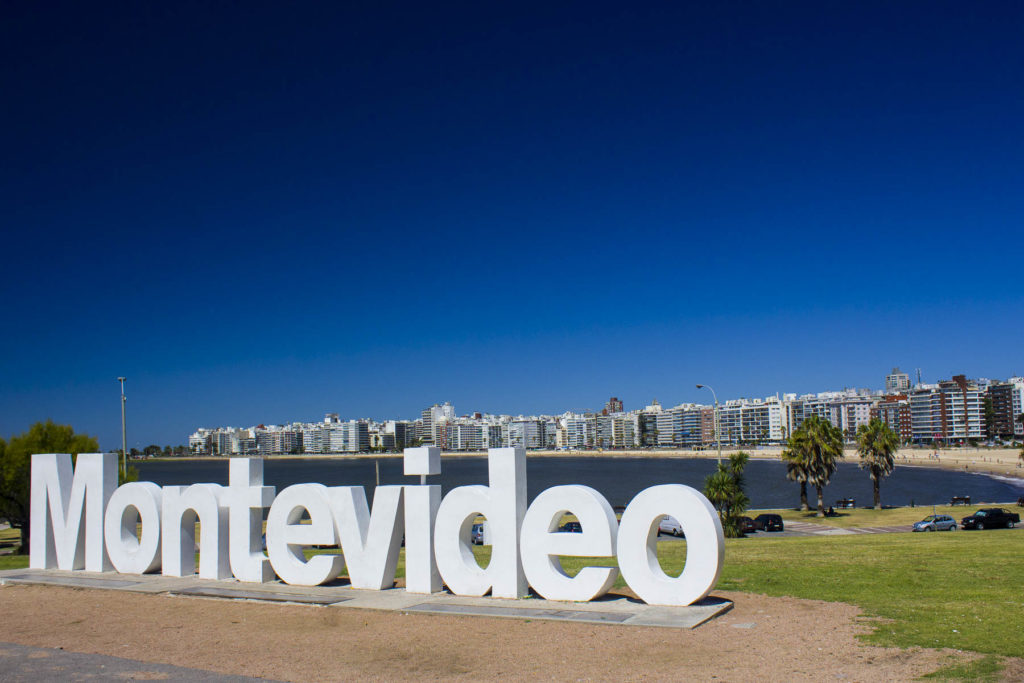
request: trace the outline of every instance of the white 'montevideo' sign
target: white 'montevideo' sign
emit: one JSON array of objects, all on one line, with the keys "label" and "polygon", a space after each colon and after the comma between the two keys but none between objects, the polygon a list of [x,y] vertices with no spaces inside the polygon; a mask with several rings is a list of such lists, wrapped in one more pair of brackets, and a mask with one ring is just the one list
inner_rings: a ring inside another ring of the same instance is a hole
[{"label": "white 'montevideo' sign", "polygon": [[[503,448],[488,450],[489,484],[457,487],[442,498],[439,485],[393,485],[376,487],[371,508],[363,487],[296,484],[275,495],[274,487],[263,486],[263,460],[236,457],[229,461],[229,486],[204,483],[160,487],[150,482],[131,482],[118,487],[116,454],[80,454],[73,470],[70,454],[32,455],[30,567],[44,569],[111,571],[132,574],[160,571],[166,576],[192,576],[195,572],[196,521],[200,524],[199,577],[261,583],[279,579],[293,585],[312,586],[331,581],[346,567],[353,588],[379,590],[392,587],[404,537],[406,591],[419,594],[447,589],[456,595],[523,598],[530,588],[550,600],[589,601],[606,593],[621,573],[626,583],[645,603],[661,605],[689,605],[707,596],[718,580],[724,556],[724,537],[718,515],[707,499],[691,487],[675,484],[650,487],[634,497],[618,521],[608,501],[596,490],[578,484],[548,488],[527,506],[525,449]],[[663,572],[656,554],[659,521],[666,515],[679,519],[688,542],[683,572],[675,578]],[[435,447],[405,449],[405,475],[439,475],[440,451]],[[486,517],[493,546],[488,567],[480,568],[472,551],[472,527],[479,514]],[[563,569],[560,557],[617,558],[617,566],[587,566],[572,577]],[[582,533],[558,532],[560,520],[568,512],[580,520]],[[342,553],[305,556],[303,548],[339,545]],[[266,507],[266,553],[261,538]]]}]

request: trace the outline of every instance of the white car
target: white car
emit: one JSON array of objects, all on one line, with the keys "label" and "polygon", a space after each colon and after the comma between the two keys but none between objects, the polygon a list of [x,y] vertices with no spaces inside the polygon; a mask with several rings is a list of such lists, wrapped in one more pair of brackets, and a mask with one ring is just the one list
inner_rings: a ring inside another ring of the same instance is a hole
[{"label": "white car", "polygon": [[926,532],[944,530],[949,530],[953,531],[957,530],[957,523],[954,518],[948,515],[929,515],[924,519],[913,524],[913,532]]},{"label": "white car", "polygon": [[678,537],[683,537],[684,535],[683,528],[677,519],[667,515],[660,520],[658,528],[658,535],[666,534]]}]

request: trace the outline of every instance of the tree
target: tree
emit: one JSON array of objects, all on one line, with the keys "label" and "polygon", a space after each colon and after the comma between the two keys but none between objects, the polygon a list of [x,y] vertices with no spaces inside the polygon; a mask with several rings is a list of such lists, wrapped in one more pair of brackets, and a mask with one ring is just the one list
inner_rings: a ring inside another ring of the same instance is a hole
[{"label": "tree", "polygon": [[860,467],[868,471],[873,484],[874,502],[875,509],[881,509],[880,488],[880,480],[890,475],[895,467],[894,456],[899,446],[899,439],[896,433],[885,423],[875,417],[866,425],[861,425],[857,431],[858,451],[860,455]]},{"label": "tree", "polygon": [[31,455],[35,453],[70,453],[74,457],[83,452],[96,452],[100,449],[95,438],[82,434],[76,434],[70,425],[56,425],[52,420],[34,423],[27,432],[11,438],[0,451],[0,517],[6,518],[12,527],[20,530],[21,540],[20,553],[28,553],[30,541],[30,487]]},{"label": "tree", "polygon": [[817,415],[811,415],[793,433],[790,442],[798,454],[798,460],[806,469],[807,482],[816,488],[818,516],[824,517],[823,489],[829,482],[831,476],[837,468],[839,459],[843,457],[843,438],[841,430]]},{"label": "tree", "polygon": [[749,460],[749,455],[741,451],[730,455],[727,462],[718,464],[715,472],[707,477],[704,484],[704,494],[717,510],[720,518],[725,536],[732,538],[743,537],[743,533],[739,519],[746,510],[750,502],[744,491],[743,471]]},{"label": "tree", "polygon": [[996,436],[996,414],[992,399],[986,396],[983,400],[983,412],[986,434],[990,439]]},{"label": "tree", "polygon": [[809,511],[807,492],[807,484],[809,476],[809,471],[804,456],[804,452],[797,443],[799,437],[796,430],[787,441],[787,446],[783,451],[781,456],[787,467],[787,478],[792,481],[797,481],[800,486],[800,511]]}]

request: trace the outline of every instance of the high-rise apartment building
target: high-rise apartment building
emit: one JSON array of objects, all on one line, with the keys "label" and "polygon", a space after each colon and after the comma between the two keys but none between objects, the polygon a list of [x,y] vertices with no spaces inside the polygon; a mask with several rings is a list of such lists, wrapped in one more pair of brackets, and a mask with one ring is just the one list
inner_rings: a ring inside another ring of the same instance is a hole
[{"label": "high-rise apartment building", "polygon": [[595,424],[593,418],[582,415],[568,414],[562,417],[562,424],[565,431],[565,447],[572,449],[581,449],[594,447],[595,439]]},{"label": "high-rise apartment building", "polygon": [[350,420],[331,425],[328,432],[329,452],[334,453],[340,453],[361,452],[369,450],[370,445],[369,432],[369,424],[364,420]]},{"label": "high-rise apartment building", "polygon": [[871,419],[879,419],[893,430],[899,437],[901,442],[905,443],[911,441],[913,437],[913,432],[909,399],[905,394],[887,395],[871,409],[870,415]]},{"label": "high-rise apartment building", "polygon": [[979,439],[984,438],[983,393],[975,383],[966,379],[965,375],[957,375],[951,380],[942,381],[937,384],[924,384],[916,386],[910,395],[910,402],[913,440],[917,442],[934,443],[964,442],[968,439]]},{"label": "high-rise apartment building", "polygon": [[891,373],[886,376],[885,381],[885,394],[897,394],[906,393],[910,388],[910,378],[909,374],[900,371],[898,367],[894,367]]},{"label": "high-rise apartment building", "polygon": [[511,421],[508,425],[508,435],[506,441],[510,447],[522,446],[527,449],[537,449],[545,447],[546,443],[544,422],[536,419],[519,419]]},{"label": "high-rise apartment building", "polygon": [[302,449],[301,434],[291,429],[285,429],[273,426],[263,429],[257,429],[255,437],[257,451],[260,455],[281,454],[288,454],[297,452]]},{"label": "high-rise apartment building", "polygon": [[784,425],[787,434],[796,429],[808,418],[815,415],[842,430],[845,439],[851,440],[855,437],[857,429],[870,421],[870,409],[878,400],[867,390],[848,389],[840,392],[824,392],[814,395],[805,395],[798,398],[789,398],[782,410],[788,420]]},{"label": "high-rise apartment building", "polygon": [[380,429],[380,434],[388,434],[392,436],[392,440],[395,448],[401,449],[406,447],[413,437],[414,429],[413,423],[405,421],[393,420],[384,422]]},{"label": "high-rise apartment building", "polygon": [[1024,435],[1024,425],[1018,419],[1024,411],[1024,378],[1015,378],[1005,382],[990,383],[986,394],[992,405],[994,422],[993,426],[994,435],[1006,438],[1015,438]]},{"label": "high-rise apartment building", "polygon": [[602,415],[610,415],[623,412],[623,404],[621,400],[616,397],[611,397],[602,411]]},{"label": "high-rise apartment building", "polygon": [[449,401],[442,404],[435,404],[430,407],[423,410],[421,414],[421,421],[417,429],[417,437],[421,442],[429,444],[436,444],[436,426],[443,420],[450,420],[455,418],[455,412],[453,407]]}]

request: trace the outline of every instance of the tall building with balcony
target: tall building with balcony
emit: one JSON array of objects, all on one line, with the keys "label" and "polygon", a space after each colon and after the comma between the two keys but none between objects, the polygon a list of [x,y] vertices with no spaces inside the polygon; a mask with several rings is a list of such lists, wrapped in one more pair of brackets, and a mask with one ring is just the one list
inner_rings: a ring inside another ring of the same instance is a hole
[{"label": "tall building with balcony", "polygon": [[388,434],[392,436],[392,441],[395,448],[402,449],[407,446],[413,437],[415,427],[412,422],[397,420],[388,420],[382,424],[379,430],[380,434]]},{"label": "tall building with balcony", "polygon": [[913,433],[910,404],[908,398],[905,394],[887,395],[871,409],[870,415],[871,419],[879,419],[893,430],[899,437],[902,443],[910,442],[913,438]]},{"label": "tall building with balcony", "polygon": [[602,415],[610,415],[623,412],[623,404],[621,400],[616,397],[611,397],[602,410]]},{"label": "tall building with balcony", "polygon": [[421,420],[418,425],[417,438],[426,444],[436,444],[436,431],[435,427],[441,420],[451,420],[455,418],[455,413],[454,408],[450,402],[446,402],[443,404],[434,404],[430,407],[423,410],[421,414]]},{"label": "tall building with balcony", "polygon": [[190,436],[188,440],[190,452],[197,455],[212,453],[212,436],[213,430],[205,428],[199,428]]},{"label": "tall building with balcony", "polygon": [[913,438],[914,442],[935,443],[965,442],[969,439],[980,439],[984,437],[983,393],[975,383],[966,379],[965,375],[957,375],[951,380],[942,381],[937,384],[924,384],[916,386],[910,395],[910,402]]},{"label": "tall building with balcony", "polygon": [[270,426],[264,429],[257,429],[255,437],[257,450],[260,455],[283,454],[288,454],[296,452],[301,448],[301,434],[291,429]]},{"label": "tall building with balcony", "polygon": [[1024,435],[1024,425],[1018,419],[1024,411],[1024,378],[1015,377],[1006,382],[991,383],[988,387],[986,396],[991,402],[994,415],[994,434],[1004,438],[1018,438]]},{"label": "tall building with balcony", "polygon": [[910,388],[910,378],[909,374],[900,371],[898,367],[894,367],[891,373],[885,376],[885,392],[887,395],[902,394],[907,392]]},{"label": "tall building with balcony", "polygon": [[600,448],[629,448],[637,446],[638,415],[617,414],[596,416],[595,421],[596,446]]},{"label": "tall building with balcony", "polygon": [[568,414],[562,418],[562,424],[565,431],[565,447],[573,449],[582,449],[594,447],[595,439],[595,423],[593,417],[588,417],[584,415]]},{"label": "tall building with balcony", "polygon": [[638,419],[638,442],[640,446],[649,447],[657,445],[656,433],[656,419],[658,414],[662,412],[662,407],[655,398],[650,405],[645,407],[639,412]]},{"label": "tall building with balcony", "polygon": [[870,422],[871,408],[879,401],[878,397],[863,389],[847,389],[842,391],[832,392],[822,392],[815,395],[805,395],[790,400],[784,412],[788,419],[788,424],[783,424],[787,433],[798,428],[805,420],[813,415],[829,422],[843,432],[844,439],[849,441],[855,439],[857,428]]},{"label": "tall building with balcony", "polygon": [[511,421],[508,425],[508,434],[507,441],[508,445],[514,447],[519,446],[529,449],[539,449],[545,447],[547,442],[545,435],[545,424],[542,420],[530,419],[518,419]]},{"label": "tall building with balcony", "polygon": [[311,454],[322,454],[328,452],[329,442],[329,423],[326,422],[322,424],[306,424],[302,428],[303,452]]}]

